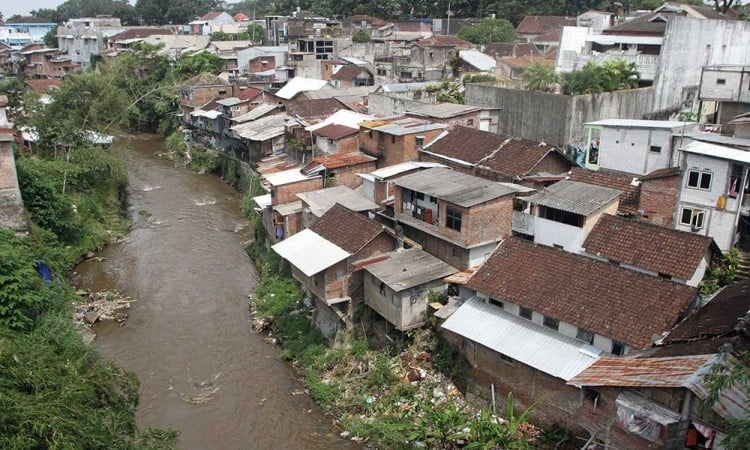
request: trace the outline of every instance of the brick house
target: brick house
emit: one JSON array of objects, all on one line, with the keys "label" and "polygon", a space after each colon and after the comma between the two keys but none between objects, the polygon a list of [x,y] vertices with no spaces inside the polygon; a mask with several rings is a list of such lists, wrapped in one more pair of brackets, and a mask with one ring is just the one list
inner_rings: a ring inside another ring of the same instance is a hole
[{"label": "brick house", "polygon": [[285,130],[290,118],[286,114],[280,113],[266,115],[258,119],[234,125],[230,129],[231,135],[234,139],[238,140],[240,144],[237,149],[238,157],[246,162],[256,162],[265,156],[271,155],[284,148],[286,143]]},{"label": "brick house", "polygon": [[233,87],[221,78],[207,73],[197,75],[184,83],[180,87],[180,104],[185,122],[190,123],[189,113],[216,99],[223,99],[231,96]]},{"label": "brick house", "polygon": [[478,265],[486,259],[498,243],[510,235],[514,197],[517,193],[531,190],[519,185],[493,182],[441,167],[436,167],[398,178],[394,182],[394,222],[403,229],[404,236],[420,244],[425,251],[460,269]]},{"label": "brick house", "polygon": [[500,244],[487,261],[471,276],[465,287],[476,292],[441,325],[442,334],[466,356],[473,367],[472,376],[480,388],[495,384],[500,401],[511,390],[519,407],[527,407],[537,400],[542,400],[531,414],[540,420],[550,422],[559,421],[577,430],[576,414],[580,408],[580,390],[565,384],[605,354],[620,356],[649,347],[659,334],[672,327],[694,304],[697,293],[696,289],[559,249],[534,244],[512,236]]},{"label": "brick house", "polygon": [[272,242],[280,241],[289,237],[302,230],[303,226],[302,219],[302,204],[296,194],[323,188],[323,179],[320,175],[308,176],[302,173],[299,168],[290,169],[263,175],[261,181],[270,194],[270,198],[261,213],[264,226]]},{"label": "brick house", "polygon": [[[681,449],[695,446],[721,448],[721,442],[725,435],[724,420],[746,418],[748,414],[748,392],[738,386],[721,391],[717,402],[707,411],[700,409],[701,401],[706,399],[707,390],[702,377],[717,360],[720,352],[730,358],[750,349],[750,331],[747,320],[750,307],[750,284],[743,282],[726,287],[709,302],[672,329],[667,336],[659,341],[656,347],[640,357],[618,359],[602,358],[568,382],[582,388],[579,422],[592,434],[597,450],[606,446],[639,450],[648,448]],[[647,427],[637,427],[631,417],[652,425]]]},{"label": "brick house", "polygon": [[393,182],[398,178],[423,170],[436,167],[448,167],[441,164],[436,163],[413,161],[406,162],[382,168],[366,174],[358,174],[363,180],[363,195],[377,204],[384,206],[392,205],[395,197]]},{"label": "brick house", "polygon": [[361,301],[363,284],[362,266],[369,259],[395,249],[395,239],[384,230],[383,226],[338,204],[330,209],[311,227],[273,246],[272,249],[292,265],[292,276],[311,294],[315,301],[315,311],[313,321],[326,337],[331,338],[339,331],[351,326],[351,318],[357,302]]},{"label": "brick house", "polygon": [[539,142],[509,137],[462,126],[456,126],[420,150],[420,160],[441,163],[462,172],[491,180],[518,183],[535,188],[542,187],[552,181],[560,180],[571,167],[570,161],[555,147]]},{"label": "brick house", "polygon": [[337,88],[347,88],[363,86],[374,86],[374,77],[370,70],[366,67],[341,60],[323,60],[320,62],[321,70],[321,78],[328,81],[331,85]]},{"label": "brick house", "polygon": [[716,256],[721,253],[711,238],[618,216],[604,214],[591,231],[582,246],[586,254],[592,257],[617,264],[623,267],[691,286],[697,287]]},{"label": "brick house", "polygon": [[325,179],[324,184],[327,186],[345,186],[354,189],[362,184],[362,179],[357,175],[360,173],[367,173],[376,169],[377,158],[358,152],[352,153],[343,153],[319,156],[313,159],[306,165],[302,168],[302,173],[308,176],[315,176],[322,175]]},{"label": "brick house", "polygon": [[316,129],[312,132],[315,150],[327,154],[349,153],[358,152],[359,148],[359,129],[344,125],[334,124],[330,124]]},{"label": "brick house", "polygon": [[308,229],[316,220],[321,217],[332,207],[337,204],[341,205],[352,211],[363,214],[378,210],[379,206],[362,195],[357,191],[351,189],[345,186],[335,186],[301,193],[296,194],[302,203],[303,217],[303,226]]},{"label": "brick house", "polygon": [[377,120],[365,121],[360,124],[359,134],[360,150],[379,159],[378,167],[385,167],[408,161],[415,161],[419,159],[419,150],[439,136],[448,127],[443,124],[438,124],[427,120],[401,116]]},{"label": "brick house", "polygon": [[402,250],[389,253],[380,261],[364,266],[364,299],[367,306],[398,331],[405,331],[422,326],[426,321],[429,292],[440,294],[447,290],[447,284],[442,279],[455,273],[457,269],[424,251],[417,249]]},{"label": "brick house", "polygon": [[604,214],[613,214],[617,212],[621,191],[583,183],[564,180],[545,188],[536,194],[516,199],[512,227],[514,234],[536,243],[559,248],[571,252],[578,253],[582,252],[582,243]]}]

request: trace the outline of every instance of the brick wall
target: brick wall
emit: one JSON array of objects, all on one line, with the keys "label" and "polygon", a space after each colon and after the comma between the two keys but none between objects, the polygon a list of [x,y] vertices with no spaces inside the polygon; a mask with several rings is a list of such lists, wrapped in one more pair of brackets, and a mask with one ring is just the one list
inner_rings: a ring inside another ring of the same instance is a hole
[{"label": "brick wall", "polygon": [[[454,240],[470,245],[496,239],[503,239],[511,234],[513,203],[513,195],[509,195],[469,208],[463,208],[440,201],[439,206],[439,232]],[[462,212],[461,232],[446,227],[446,214],[448,209]]]},{"label": "brick wall", "polygon": [[370,162],[334,169],[336,174],[334,178],[334,184],[338,186],[346,186],[352,189],[355,189],[361,185],[363,181],[361,177],[357,176],[358,173],[369,173],[376,170],[377,161],[372,161]]},{"label": "brick wall", "polygon": [[359,151],[359,139],[357,134],[355,134],[350,136],[342,138],[337,141],[337,147],[339,153],[351,153]]},{"label": "brick wall", "polygon": [[473,386],[471,390],[489,399],[492,383],[495,388],[495,400],[499,409],[504,406],[509,392],[513,393],[514,403],[520,412],[538,402],[531,412],[532,421],[547,423],[561,422],[579,435],[585,433],[577,422],[580,406],[580,390],[566,384],[564,380],[550,376],[518,361],[507,362],[501,359],[499,353],[444,329],[440,331],[447,340],[463,354],[472,366],[471,377]]},{"label": "brick wall", "polygon": [[651,180],[644,180],[641,185],[640,199],[638,209],[643,210],[644,214],[644,220],[657,225],[665,226],[670,228],[674,226],[674,216],[679,197],[680,183],[680,175],[658,178]]},{"label": "brick wall", "polygon": [[[276,61],[273,56],[267,56],[263,57],[258,57],[251,59],[248,63],[247,72],[252,73],[262,72],[268,70],[275,69],[275,65]],[[265,60],[266,64],[262,64]]]},{"label": "brick wall", "polygon": [[288,203],[299,200],[296,194],[310,191],[320,189],[323,187],[323,182],[321,177],[318,177],[293,183],[289,183],[271,188],[272,198],[272,205],[276,205]]},{"label": "brick wall", "polygon": [[365,130],[360,130],[359,136],[360,140],[360,146],[366,153],[379,157],[378,168],[386,167],[407,161],[415,161],[419,160],[419,156],[416,144],[416,136],[424,136],[424,142],[428,143],[435,139],[443,130],[434,130],[410,134],[402,136],[397,136],[379,132],[374,130],[370,133],[366,133]]}]

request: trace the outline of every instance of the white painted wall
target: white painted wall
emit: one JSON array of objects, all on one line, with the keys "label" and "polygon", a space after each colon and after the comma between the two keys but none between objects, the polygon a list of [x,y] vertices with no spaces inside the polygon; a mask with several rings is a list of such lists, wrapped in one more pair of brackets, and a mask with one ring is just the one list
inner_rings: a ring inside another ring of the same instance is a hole
[{"label": "white painted wall", "polygon": [[[607,127],[603,127],[601,133],[601,140],[599,158],[599,168],[608,169],[641,175],[645,175],[655,170],[671,167],[671,137],[673,132],[678,132],[682,129],[677,130],[657,128]],[[686,125],[686,131],[697,131],[697,124]],[[657,153],[650,150],[651,145],[661,147],[661,151]]]},{"label": "white painted wall", "polygon": [[561,245],[567,251],[575,253],[582,253],[582,244],[585,239],[584,228],[565,224],[536,216],[534,219],[534,243],[550,246]]},{"label": "white painted wall", "polygon": [[479,265],[485,261],[491,254],[494,251],[498,244],[496,242],[472,248],[469,251],[469,266],[474,267]]}]

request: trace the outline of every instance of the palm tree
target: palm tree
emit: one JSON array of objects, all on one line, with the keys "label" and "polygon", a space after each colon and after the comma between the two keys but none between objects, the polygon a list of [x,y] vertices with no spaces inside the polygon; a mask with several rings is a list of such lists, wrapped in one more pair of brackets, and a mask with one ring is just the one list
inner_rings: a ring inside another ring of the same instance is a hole
[{"label": "palm tree", "polygon": [[554,69],[539,62],[536,62],[529,65],[524,71],[522,75],[522,79],[526,84],[527,89],[545,92],[549,90],[552,85],[558,82],[559,78]]}]

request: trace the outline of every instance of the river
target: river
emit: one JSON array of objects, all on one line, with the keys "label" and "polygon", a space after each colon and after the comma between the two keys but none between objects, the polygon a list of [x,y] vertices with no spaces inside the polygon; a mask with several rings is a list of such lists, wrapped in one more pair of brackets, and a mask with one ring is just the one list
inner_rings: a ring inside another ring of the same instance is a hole
[{"label": "river", "polygon": [[239,195],[215,176],[196,174],[157,157],[155,153],[164,151],[163,141],[147,136],[134,136],[118,142],[119,147],[127,148],[130,188],[130,213],[135,224],[126,241],[108,247],[99,255],[104,259],[84,261],[76,270],[74,280],[80,287],[95,290],[115,289],[138,300],[129,311],[129,318],[122,326],[112,323],[97,325],[95,329],[101,354],[125,369],[134,372],[141,381],[141,402],[136,416],[140,427],[170,427],[180,431],[179,444],[183,449],[308,449],[351,448],[351,444],[339,438],[330,421],[308,396],[300,393],[304,388],[295,378],[291,367],[279,358],[279,349],[264,342],[263,336],[251,333],[248,324],[247,297],[257,282],[257,271],[240,245],[248,236],[248,223],[239,210]]}]

